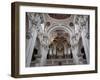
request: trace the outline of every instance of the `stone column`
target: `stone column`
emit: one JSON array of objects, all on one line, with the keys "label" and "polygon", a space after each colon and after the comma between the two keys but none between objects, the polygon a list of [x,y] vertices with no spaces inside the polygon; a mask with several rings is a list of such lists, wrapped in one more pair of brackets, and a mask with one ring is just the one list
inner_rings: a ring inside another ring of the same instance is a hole
[{"label": "stone column", "polygon": [[90,46],[89,48],[89,42],[87,38],[86,37],[86,32],[84,30],[82,33],[82,40],[85,51],[86,58],[88,65],[89,63],[89,50]]},{"label": "stone column", "polygon": [[82,29],[81,32],[82,40],[85,51],[85,52],[87,63],[89,63],[89,47],[90,49],[89,44],[89,40],[86,36],[89,32],[88,33],[89,29],[88,21],[89,23],[88,18],[88,16],[81,16],[80,19],[79,23],[80,22],[79,26],[80,25]]},{"label": "stone column", "polygon": [[26,67],[29,67],[31,62],[32,55],[35,44],[36,39],[37,35],[37,34],[36,30],[32,30],[34,31],[26,36],[30,36],[31,35],[30,39],[26,39],[27,46],[26,51]]},{"label": "stone column", "polygon": [[28,19],[28,24],[27,22],[28,26],[26,34],[26,56],[25,54],[26,58],[26,67],[30,67],[31,60],[33,51],[34,48],[37,35],[37,30],[36,32],[35,25],[33,23],[33,18],[34,20],[33,16],[34,18],[34,13],[27,13]]},{"label": "stone column", "polygon": [[68,55],[70,55],[70,49],[72,48],[68,48]]},{"label": "stone column", "polygon": [[40,62],[40,66],[44,66],[46,63],[47,56],[48,50],[49,49],[47,49],[43,46],[41,46],[41,54],[42,56]]},{"label": "stone column", "polygon": [[79,59],[77,55],[78,53],[78,45],[75,46],[71,48],[72,50],[73,57],[74,61],[75,64],[79,64]]},{"label": "stone column", "polygon": [[51,56],[52,54],[52,48],[50,46],[49,53]]},{"label": "stone column", "polygon": [[78,55],[79,49],[79,43],[78,45],[79,39],[79,35],[77,35],[75,34],[71,39],[71,48],[73,56],[74,62],[75,64],[79,64],[79,59]]},{"label": "stone column", "polygon": [[47,56],[49,48],[48,45],[48,37],[45,32],[43,35],[43,40],[41,40],[41,54],[42,56],[40,62],[40,66],[44,66],[46,63]]},{"label": "stone column", "polygon": [[26,40],[27,47],[26,48],[26,66],[29,67],[31,62],[32,55],[34,48],[37,36],[39,36],[40,35],[41,36],[40,34],[43,32],[41,28],[41,24],[43,20],[44,19],[40,17],[42,17],[41,14],[33,13],[29,12],[31,13],[28,13],[29,21],[29,33],[30,31],[29,35],[30,34],[32,38]]},{"label": "stone column", "polygon": [[68,54],[67,51],[67,47],[65,43],[64,48],[64,54],[67,55]]},{"label": "stone column", "polygon": [[56,55],[56,45],[54,43],[53,48],[53,54]]},{"label": "stone column", "polygon": [[[78,51],[78,47],[80,46],[78,44],[80,37],[82,37],[83,45],[84,46],[85,52],[86,53],[87,62],[89,62],[89,47],[88,44],[89,44],[88,40],[85,38],[85,35],[87,32],[86,31],[87,29],[86,28],[88,28],[88,26],[87,23],[89,22],[87,20],[88,18],[87,16],[77,15],[77,16],[75,16],[75,36],[74,37],[76,38],[74,40],[73,42],[75,42],[75,44],[74,43],[71,44],[74,46],[74,48],[72,48],[72,53],[73,53],[73,56],[76,60],[75,61],[77,65],[77,63],[79,63],[79,61],[77,60],[78,59],[77,54],[78,52],[77,51]],[[74,44],[74,45],[73,44]],[[76,55],[75,54],[76,54]],[[77,58],[77,59],[76,58]]]}]

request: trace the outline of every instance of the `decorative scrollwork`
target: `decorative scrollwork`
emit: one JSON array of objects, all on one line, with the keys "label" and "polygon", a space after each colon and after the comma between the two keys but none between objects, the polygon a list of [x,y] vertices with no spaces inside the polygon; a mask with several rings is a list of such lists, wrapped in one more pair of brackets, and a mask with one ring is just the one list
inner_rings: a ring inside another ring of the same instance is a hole
[{"label": "decorative scrollwork", "polygon": [[82,26],[80,27],[86,26],[87,18],[87,16],[81,15],[77,15],[75,19],[75,24]]}]

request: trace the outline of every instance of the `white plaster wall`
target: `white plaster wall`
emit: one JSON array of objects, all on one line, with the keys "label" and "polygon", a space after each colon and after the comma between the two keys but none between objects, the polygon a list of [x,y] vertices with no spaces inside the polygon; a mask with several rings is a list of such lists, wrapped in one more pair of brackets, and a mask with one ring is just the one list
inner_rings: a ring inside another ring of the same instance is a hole
[{"label": "white plaster wall", "polygon": [[[0,80],[100,80],[100,54],[98,54],[98,73],[96,74],[84,74],[72,75],[58,76],[46,77],[30,78],[23,78],[19,79],[11,78],[10,76],[11,72],[10,74],[11,63],[10,58],[11,60],[11,2],[16,1],[21,1],[34,2],[49,3],[64,4],[70,4],[83,5],[87,5],[92,6],[94,5],[99,7],[99,14],[98,12],[99,16],[98,14],[99,22],[100,22],[100,0],[1,0],[0,3],[0,64],[1,62],[0,69]],[[100,47],[100,37],[98,37],[98,47]],[[100,28],[99,26],[98,28],[98,32],[100,35]],[[98,49],[98,53],[100,53],[100,49]],[[99,24],[100,27],[100,23]]]}]

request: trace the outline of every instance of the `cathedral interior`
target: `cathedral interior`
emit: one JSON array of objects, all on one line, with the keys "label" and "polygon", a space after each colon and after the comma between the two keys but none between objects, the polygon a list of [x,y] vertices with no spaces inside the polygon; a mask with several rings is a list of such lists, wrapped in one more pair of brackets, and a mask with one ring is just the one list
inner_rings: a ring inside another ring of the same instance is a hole
[{"label": "cathedral interior", "polygon": [[89,44],[89,15],[85,15],[69,14],[46,13],[42,13],[26,12],[26,48],[26,52],[25,61],[26,67],[46,66],[52,66],[69,65],[82,65],[89,64]]}]

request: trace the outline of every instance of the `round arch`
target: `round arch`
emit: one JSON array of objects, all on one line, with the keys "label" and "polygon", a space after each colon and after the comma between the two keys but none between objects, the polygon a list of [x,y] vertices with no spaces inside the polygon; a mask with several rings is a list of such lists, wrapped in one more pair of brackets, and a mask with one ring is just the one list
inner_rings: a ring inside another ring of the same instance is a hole
[{"label": "round arch", "polygon": [[56,25],[51,27],[47,30],[48,35],[49,35],[56,30],[62,30],[71,35],[69,36],[71,36],[73,31],[72,30],[70,27],[61,25],[62,26]]}]

